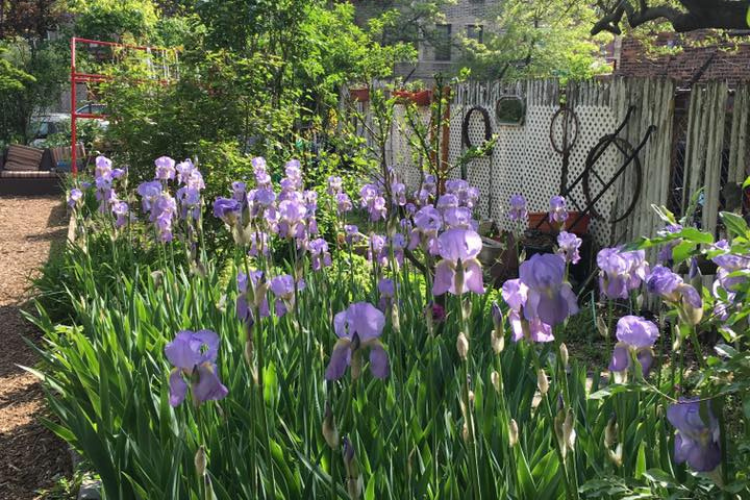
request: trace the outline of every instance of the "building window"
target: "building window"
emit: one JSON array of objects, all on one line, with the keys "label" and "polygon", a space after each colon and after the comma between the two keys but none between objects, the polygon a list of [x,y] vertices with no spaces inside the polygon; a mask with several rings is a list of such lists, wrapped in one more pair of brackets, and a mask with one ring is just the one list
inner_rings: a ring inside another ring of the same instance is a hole
[{"label": "building window", "polygon": [[451,61],[451,39],[452,25],[448,24],[444,25],[436,25],[434,45],[435,53],[435,61]]},{"label": "building window", "polygon": [[466,25],[466,37],[471,40],[474,40],[479,43],[483,43],[483,25]]}]

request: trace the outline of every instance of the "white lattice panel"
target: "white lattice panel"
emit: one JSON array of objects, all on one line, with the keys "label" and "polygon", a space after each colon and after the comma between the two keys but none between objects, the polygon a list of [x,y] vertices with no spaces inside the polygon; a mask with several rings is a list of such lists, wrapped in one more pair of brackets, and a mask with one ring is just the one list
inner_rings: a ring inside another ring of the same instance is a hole
[{"label": "white lattice panel", "polygon": [[[502,89],[498,84],[486,86],[473,83],[461,85],[455,91],[450,123],[449,162],[454,166],[464,150],[462,142],[462,124],[467,111],[475,106],[484,106],[489,113],[492,131],[499,138],[491,155],[473,160],[466,167],[466,179],[481,190],[481,196],[477,211],[480,218],[492,218],[502,229],[512,229],[506,214],[509,197],[515,194],[523,194],[528,201],[530,212],[544,212],[548,210],[550,198],[559,193],[563,156],[553,149],[550,139],[550,127],[553,116],[559,108],[557,84],[553,82],[523,82]],[[584,169],[586,157],[603,135],[614,132],[617,124],[614,107],[607,83],[591,82],[577,87],[573,107],[579,122],[577,141],[570,155],[568,182],[572,183]],[[406,183],[413,189],[419,182],[419,168],[415,165],[409,142],[408,126],[403,119],[403,108],[398,105],[394,117],[394,131],[391,145],[394,164]],[[613,204],[617,201],[621,183],[617,182],[595,206],[605,220],[592,220],[589,231],[600,245],[610,245],[611,226],[608,221]],[[496,100],[503,95],[523,96],[526,103],[526,117],[523,126],[497,125],[495,111]],[[611,179],[625,158],[613,146],[596,162],[596,171],[605,182]],[[481,113],[475,112],[470,117],[469,136],[473,144],[478,145],[484,140],[484,121]],[[574,211],[576,202],[581,208],[587,206],[583,190],[580,184],[568,197],[569,207]],[[602,183],[596,180],[591,183],[593,197],[598,193]],[[421,108],[420,112],[425,123],[429,118],[429,108]],[[450,171],[449,177],[458,178],[462,171],[457,167]]]},{"label": "white lattice panel", "polygon": [[[421,177],[420,170],[422,166],[415,164],[415,156],[411,144],[413,133],[405,118],[405,107],[402,105],[396,105],[394,111],[394,120],[391,137],[391,142],[392,164],[402,182],[406,184],[409,194],[418,188]],[[423,124],[429,124],[430,118],[430,107],[418,107],[418,112]]]}]

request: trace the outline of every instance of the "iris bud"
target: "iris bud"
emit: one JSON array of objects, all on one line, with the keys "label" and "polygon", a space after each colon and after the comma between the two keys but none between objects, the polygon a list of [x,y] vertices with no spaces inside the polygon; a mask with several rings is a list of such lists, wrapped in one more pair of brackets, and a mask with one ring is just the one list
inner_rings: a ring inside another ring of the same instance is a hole
[{"label": "iris bud", "polygon": [[194,458],[194,464],[197,472],[200,477],[205,476],[207,459],[206,458],[205,448],[202,446],[200,446]]},{"label": "iris bud", "polygon": [[559,347],[559,352],[563,367],[567,368],[568,367],[569,359],[569,353],[567,347],[565,343],[561,343]]},{"label": "iris bud", "polygon": [[616,420],[614,416],[612,416],[609,421],[605,429],[605,433],[604,442],[606,447],[610,448],[617,442],[617,438],[618,430]]},{"label": "iris bud", "polygon": [[457,339],[457,350],[460,358],[465,362],[468,356],[469,346],[469,341],[464,332],[460,332]]},{"label": "iris bud", "polygon": [[509,423],[509,443],[512,448],[518,443],[519,437],[519,430],[517,422],[512,418]]},{"label": "iris bud", "polygon": [[498,393],[501,392],[502,387],[501,386],[500,377],[498,372],[494,370],[491,374],[491,382],[493,386]]},{"label": "iris bud", "polygon": [[623,450],[621,445],[623,444],[619,443],[614,451],[610,449],[608,451],[608,458],[615,466],[619,468],[622,464],[622,454]]},{"label": "iris bud", "polygon": [[322,432],[328,446],[332,449],[338,448],[339,442],[339,436],[330,404],[327,400],[325,406],[325,411],[323,423]]},{"label": "iris bud", "polygon": [[491,345],[494,352],[499,355],[504,349],[504,345],[505,341],[502,329],[494,329],[491,335]]},{"label": "iris bud", "polygon": [[548,391],[549,387],[549,383],[545,371],[541,368],[537,373],[537,377],[538,389],[542,396],[546,395]]}]

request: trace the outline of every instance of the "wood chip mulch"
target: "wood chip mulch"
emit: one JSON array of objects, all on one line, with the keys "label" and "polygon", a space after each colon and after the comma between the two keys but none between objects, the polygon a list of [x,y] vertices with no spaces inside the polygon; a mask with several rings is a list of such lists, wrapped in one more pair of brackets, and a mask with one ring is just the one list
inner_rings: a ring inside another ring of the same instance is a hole
[{"label": "wood chip mulch", "polygon": [[23,339],[39,341],[41,333],[24,320],[20,312],[32,293],[29,280],[48,259],[51,247],[63,245],[67,229],[66,209],[59,197],[22,198],[2,197],[0,201],[0,447],[0,500],[28,500],[44,498],[40,491],[52,487],[57,478],[69,476],[71,471],[70,457],[66,445],[39,422],[39,417],[49,416],[44,396],[38,379],[23,370],[18,365],[33,367],[39,360]]}]

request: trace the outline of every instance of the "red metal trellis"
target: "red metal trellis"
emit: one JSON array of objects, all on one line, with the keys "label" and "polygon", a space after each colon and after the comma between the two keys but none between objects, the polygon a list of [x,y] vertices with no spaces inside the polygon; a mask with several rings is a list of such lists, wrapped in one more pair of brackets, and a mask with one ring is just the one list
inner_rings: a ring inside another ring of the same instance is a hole
[{"label": "red metal trellis", "polygon": [[[95,119],[102,120],[107,118],[106,115],[93,113],[77,113],[77,96],[76,87],[77,83],[100,83],[106,81],[110,81],[115,78],[110,75],[101,74],[95,73],[78,73],[76,67],[76,49],[78,44],[88,45],[90,47],[95,47],[102,46],[141,51],[150,53],[155,52],[174,52],[176,49],[148,46],[143,46],[88,39],[76,37],[72,37],[70,42],[71,50],[71,151],[71,171],[73,175],[77,175],[77,119]],[[156,81],[161,84],[169,83],[169,79],[161,79]]]}]

